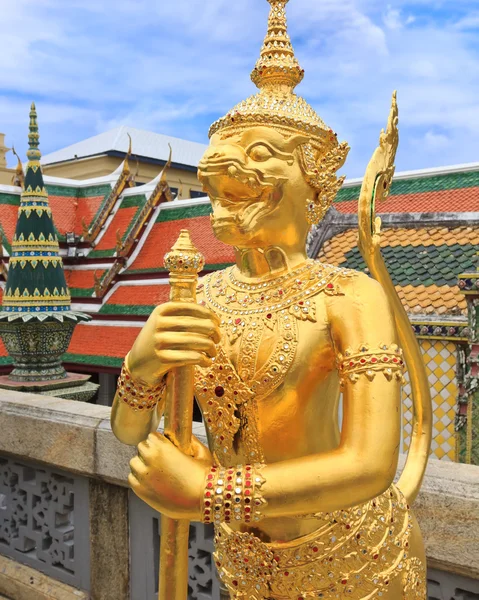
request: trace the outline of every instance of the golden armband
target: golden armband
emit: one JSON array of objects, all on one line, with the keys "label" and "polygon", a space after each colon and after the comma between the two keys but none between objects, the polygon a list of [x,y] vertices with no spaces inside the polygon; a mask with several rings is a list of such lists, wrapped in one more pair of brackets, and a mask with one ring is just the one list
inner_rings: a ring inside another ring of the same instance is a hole
[{"label": "golden armband", "polygon": [[376,374],[380,372],[389,380],[395,379],[402,382],[405,366],[403,352],[396,344],[388,345],[384,344],[376,348],[371,348],[367,345],[363,345],[355,352],[349,349],[344,354],[338,354],[337,359],[338,370],[340,375],[340,381],[342,388],[348,380],[354,383],[359,380],[360,376],[364,375],[371,381],[375,378]]},{"label": "golden armband", "polygon": [[128,369],[125,363],[123,363],[121,373],[117,385],[117,394],[120,399],[135,410],[146,411],[154,409],[164,396],[166,385],[166,376],[155,386],[150,386],[134,379]]},{"label": "golden armband", "polygon": [[261,488],[265,481],[260,472],[262,465],[250,466],[251,465],[226,468],[213,465],[207,475],[202,507],[203,522],[219,524],[235,521],[247,522],[258,521],[262,518],[261,509],[266,503],[261,494]]}]

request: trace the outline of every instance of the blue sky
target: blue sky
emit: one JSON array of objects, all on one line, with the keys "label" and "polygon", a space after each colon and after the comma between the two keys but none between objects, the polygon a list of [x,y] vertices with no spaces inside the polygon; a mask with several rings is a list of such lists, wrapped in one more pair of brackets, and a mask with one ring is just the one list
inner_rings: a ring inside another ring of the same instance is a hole
[{"label": "blue sky", "polygon": [[[61,0],[0,0],[2,19],[2,51],[0,55],[0,131],[5,132],[7,145],[15,144],[23,159],[26,149],[29,105],[33,99],[37,102],[42,150],[44,154],[123,124],[207,143],[208,125],[256,90],[249,78],[266,30],[268,7],[266,0]],[[396,169],[408,170],[479,161],[479,0],[305,0],[291,0],[288,6],[290,32],[298,59],[307,73],[297,92],[305,97],[324,119],[352,148],[345,171],[349,178],[361,176],[387,118],[392,90],[398,89],[401,137]],[[16,163],[9,154],[9,165]]]}]

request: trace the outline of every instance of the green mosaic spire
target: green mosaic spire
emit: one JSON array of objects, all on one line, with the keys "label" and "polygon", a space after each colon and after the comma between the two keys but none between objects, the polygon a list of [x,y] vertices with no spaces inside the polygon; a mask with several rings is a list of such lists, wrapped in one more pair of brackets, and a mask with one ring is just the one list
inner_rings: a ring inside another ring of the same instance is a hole
[{"label": "green mosaic spire", "polygon": [[8,275],[3,300],[3,311],[14,313],[69,312],[71,300],[64,273],[62,260],[59,255],[59,246],[40,163],[39,137],[35,104],[32,102],[30,114],[28,160],[15,233],[12,241]]}]

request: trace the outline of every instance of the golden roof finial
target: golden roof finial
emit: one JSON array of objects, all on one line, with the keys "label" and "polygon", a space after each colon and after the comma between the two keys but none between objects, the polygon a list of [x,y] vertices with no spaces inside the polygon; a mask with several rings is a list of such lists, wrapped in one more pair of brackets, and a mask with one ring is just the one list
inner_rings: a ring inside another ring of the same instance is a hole
[{"label": "golden roof finial", "polygon": [[289,0],[267,0],[271,6],[268,22],[268,30],[260,54],[259,58],[251,75],[251,79],[259,89],[268,86],[286,85],[292,90],[301,82],[304,76],[304,71],[300,66],[296,58],[287,29],[287,23],[285,6]]},{"label": "golden roof finial", "polygon": [[165,183],[166,183],[166,174],[168,170],[171,166],[172,160],[172,148],[170,144],[171,143],[168,143],[169,149],[169,156],[167,161],[161,173],[161,181]]},{"label": "golden roof finial", "polygon": [[24,181],[24,172],[22,163],[18,155],[15,150],[14,146],[12,146],[12,152],[17,158],[17,165],[14,176],[12,178],[12,183],[14,186],[23,187]]},{"label": "golden roof finial", "polygon": [[124,173],[128,173],[130,172],[129,165],[129,158],[131,157],[132,149],[132,139],[129,133],[127,131],[127,135],[129,139],[129,147],[126,156],[124,160],[123,171]]}]

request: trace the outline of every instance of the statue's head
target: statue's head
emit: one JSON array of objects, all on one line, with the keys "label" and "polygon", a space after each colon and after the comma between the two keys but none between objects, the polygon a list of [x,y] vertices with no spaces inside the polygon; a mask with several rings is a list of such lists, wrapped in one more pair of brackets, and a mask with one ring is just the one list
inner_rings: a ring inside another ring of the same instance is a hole
[{"label": "statue's head", "polygon": [[325,215],[344,180],[336,177],[336,171],[344,164],[349,148],[346,143],[339,144],[337,138],[305,100],[295,94],[294,89],[303,79],[304,73],[297,61],[287,32],[285,6],[288,0],[267,0],[271,5],[267,34],[257,63],[250,77],[259,89],[259,93],[240,103],[225,116],[212,125],[210,132],[210,145],[199,165],[198,176],[211,199],[213,208],[212,224],[216,235],[223,242],[244,248],[273,243],[281,236],[305,238],[311,225],[319,222]]}]

